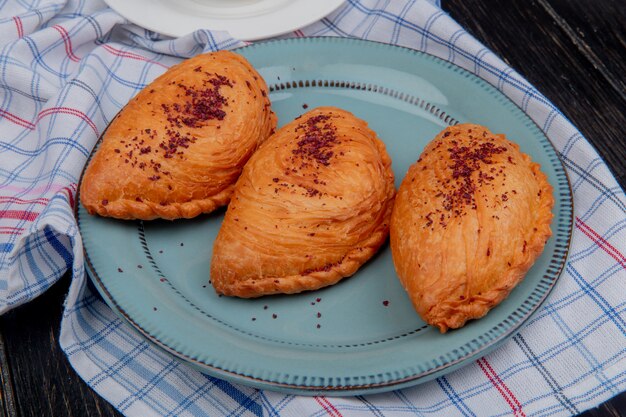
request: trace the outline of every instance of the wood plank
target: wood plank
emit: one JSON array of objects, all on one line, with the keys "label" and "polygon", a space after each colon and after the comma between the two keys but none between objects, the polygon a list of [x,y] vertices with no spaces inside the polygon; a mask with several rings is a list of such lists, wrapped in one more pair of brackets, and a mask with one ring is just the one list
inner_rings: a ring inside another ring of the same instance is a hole
[{"label": "wood plank", "polygon": [[122,416],[116,410],[94,392],[82,381],[71,367],[60,347],[58,341],[63,302],[68,289],[70,278],[68,274],[39,298],[4,315],[0,320],[0,330],[5,337],[5,343],[8,354],[8,363],[12,373],[16,397],[16,407],[20,416],[48,416],[107,417]]},{"label": "wood plank", "polygon": [[607,80],[616,91],[626,100],[626,57],[626,8],[623,0],[606,0],[594,2],[563,0],[538,0],[542,7],[550,14],[561,29],[578,49]]},{"label": "wood plank", "polygon": [[591,409],[584,413],[578,417],[624,417],[626,410],[623,406],[624,401],[623,400],[624,396],[623,395],[616,398],[606,402],[599,407]]},{"label": "wood plank", "polygon": [[[507,2],[506,6],[496,0],[446,0],[443,5],[453,18],[524,76],[562,111],[594,146],[605,160],[622,186],[626,185],[626,148],[623,144],[623,128],[626,124],[626,101],[605,77],[579,49],[542,5],[536,1]],[[605,8],[602,14],[607,16],[619,11]],[[618,10],[619,6],[608,0],[601,2]],[[585,2],[570,2],[576,4]]]},{"label": "wood plank", "polygon": [[14,391],[11,376],[10,368],[7,355],[6,347],[2,333],[0,331],[0,415],[3,417],[13,417],[17,416],[17,411],[15,403]]}]

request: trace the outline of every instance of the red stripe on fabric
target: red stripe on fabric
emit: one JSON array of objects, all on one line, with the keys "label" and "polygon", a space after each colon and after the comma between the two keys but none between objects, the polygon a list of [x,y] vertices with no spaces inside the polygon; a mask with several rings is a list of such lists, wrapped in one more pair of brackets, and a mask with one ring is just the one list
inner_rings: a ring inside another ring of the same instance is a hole
[{"label": "red stripe on fabric", "polygon": [[168,66],[159,62],[151,60],[138,54],[120,50],[112,47],[108,45],[103,45],[103,48],[109,52],[117,56],[148,62],[158,65],[164,68],[169,68]]},{"label": "red stripe on fabric", "polygon": [[521,405],[516,397],[493,369],[487,360],[481,357],[477,362],[483,372],[488,378],[494,387],[499,391],[501,395],[510,406],[515,416],[526,417]]},{"label": "red stripe on fabric", "polygon": [[24,36],[23,27],[21,19],[17,16],[13,16],[13,19],[15,23],[18,36],[18,38],[22,38]]},{"label": "red stripe on fabric", "polygon": [[0,227],[0,234],[8,235],[19,234],[22,232],[23,232],[24,228],[20,227]]},{"label": "red stripe on fabric", "polygon": [[12,114],[5,110],[1,109],[0,110],[0,116],[12,122],[30,130],[34,130],[36,125],[26,120]]},{"label": "red stripe on fabric", "polygon": [[322,397],[322,399],[333,411],[337,417],[342,417],[342,414],[335,408],[333,404],[328,401],[325,397]]},{"label": "red stripe on fabric", "polygon": [[576,227],[579,229],[588,237],[599,247],[616,260],[622,267],[626,269],[626,257],[617,249],[607,241],[600,235],[577,216],[576,221]]},{"label": "red stripe on fabric", "polygon": [[300,30],[295,30],[294,33],[297,37],[305,37],[304,33]]},{"label": "red stripe on fabric", "polygon": [[46,198],[40,198],[28,200],[26,200],[14,197],[8,197],[0,196],[0,203],[4,203],[25,204],[36,204],[45,205],[50,201]]},{"label": "red stripe on fabric", "polygon": [[69,34],[66,29],[59,25],[58,25],[51,26],[60,33],[63,39],[65,47],[66,53],[68,55],[69,59],[75,62],[76,62],[80,61],[80,57],[79,59],[74,53],[72,49],[71,39],[70,38]]},{"label": "red stripe on fabric", "polygon": [[494,371],[490,364],[487,360],[483,358],[483,361],[486,366],[492,373],[496,379],[510,396],[517,407],[521,416],[526,417],[524,412],[523,412],[521,403],[519,401],[513,393],[505,383],[501,379],[498,374]]},{"label": "red stripe on fabric", "polygon": [[314,398],[331,417],[342,417],[342,415],[325,397],[321,397],[315,396]]},{"label": "red stripe on fabric", "polygon": [[63,188],[62,191],[66,191],[67,193],[69,204],[73,209],[75,205],[75,201],[74,196],[76,184],[73,183],[68,186]]},{"label": "red stripe on fabric", "polygon": [[40,213],[30,211],[18,210],[5,210],[0,212],[0,219],[13,219],[30,221],[34,221]]},{"label": "red stripe on fabric", "polygon": [[55,114],[57,113],[73,115],[81,118],[93,129],[97,136],[99,136],[98,130],[94,122],[84,113],[78,110],[66,107],[55,107],[42,110],[39,114],[37,118],[38,123],[42,118],[51,114]]}]

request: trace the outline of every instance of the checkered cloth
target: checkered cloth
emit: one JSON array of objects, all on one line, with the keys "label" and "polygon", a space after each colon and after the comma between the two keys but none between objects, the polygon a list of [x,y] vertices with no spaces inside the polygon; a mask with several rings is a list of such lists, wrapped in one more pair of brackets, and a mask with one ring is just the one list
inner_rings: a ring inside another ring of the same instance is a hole
[{"label": "checkered cloth", "polygon": [[625,289],[626,275],[626,203],[624,194],[601,159],[584,138],[546,98],[436,6],[425,1],[351,0],[330,16],[295,33],[291,36],[348,36],[407,46],[451,61],[488,81],[513,100],[539,125],[555,145],[571,179],[575,203],[575,227],[570,257],[562,276],[545,306],[518,334],[494,352],[454,373],[414,388],[377,395],[344,398],[302,397],[257,390],[203,375],[150,345],[114,314],[88,284],[83,264],[82,243],[73,215],[78,177],[100,133],[121,107],[143,87],[182,57],[243,45],[226,34],[201,30],[177,40],[168,40],[130,24],[99,1],[57,0],[0,0],[0,284],[0,312],[5,312],[40,295],[70,268],[74,272],[61,327],[61,345],[74,369],[93,389],[127,416],[203,416],[207,415],[340,416],[572,415],[594,406],[626,389]]}]

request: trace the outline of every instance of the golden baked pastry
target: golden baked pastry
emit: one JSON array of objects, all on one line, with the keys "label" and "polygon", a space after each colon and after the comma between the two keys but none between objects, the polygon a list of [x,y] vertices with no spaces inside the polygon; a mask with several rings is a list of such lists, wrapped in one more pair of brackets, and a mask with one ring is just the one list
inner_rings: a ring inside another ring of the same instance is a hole
[{"label": "golden baked pastry", "polygon": [[102,143],[86,169],[80,189],[81,202],[90,213],[124,219],[189,218],[208,212],[228,203],[235,183],[244,165],[255,150],[273,132],[277,119],[271,110],[265,82],[252,66],[241,56],[231,52],[221,51],[196,56],[172,67],[145,88],[124,107],[111,123],[103,136]]},{"label": "golden baked pastry", "polygon": [[429,143],[416,163],[410,167],[398,191],[391,222],[391,247],[396,271],[416,310],[426,322],[439,328],[442,333],[449,329],[462,327],[468,320],[482,317],[492,308],[501,302],[522,279],[541,253],[547,240],[551,235],[550,226],[554,201],[551,187],[538,164],[532,162],[529,156],[520,152],[519,146],[507,140],[504,135],[492,133],[484,127],[472,123],[447,128]]},{"label": "golden baked pastry", "polygon": [[218,293],[246,298],[278,293],[296,293],[331,285],[352,274],[376,252],[387,237],[395,189],[391,162],[384,145],[366,123],[348,112],[334,107],[324,107],[312,110],[283,127],[266,141],[251,158],[238,181],[222,225],[214,244],[211,271],[212,284]]}]

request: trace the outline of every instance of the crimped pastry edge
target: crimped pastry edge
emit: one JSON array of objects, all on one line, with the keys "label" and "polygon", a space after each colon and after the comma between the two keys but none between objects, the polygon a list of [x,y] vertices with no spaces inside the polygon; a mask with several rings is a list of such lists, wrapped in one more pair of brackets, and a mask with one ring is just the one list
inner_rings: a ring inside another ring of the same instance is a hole
[{"label": "crimped pastry edge", "polygon": [[[136,99],[137,94],[116,114],[102,134],[98,142],[83,169],[80,184],[80,197],[81,203],[90,215],[97,214],[104,217],[109,217],[124,220],[150,220],[161,219],[170,220],[194,218],[203,213],[210,213],[229,203],[234,190],[236,180],[215,194],[207,196],[202,199],[195,199],[185,202],[172,202],[165,205],[149,201],[138,201],[134,199],[121,198],[113,200],[87,199],[85,175],[90,166],[92,160],[99,151],[98,144],[103,141],[109,128],[132,101]],[[164,77],[173,70],[188,64],[192,60],[202,55],[218,54],[227,55],[242,64],[252,78],[261,80],[265,90],[270,91],[265,80],[245,57],[240,54],[225,50],[202,53],[173,65],[166,71],[150,82],[140,93]],[[270,108],[269,120],[270,124],[270,134],[261,139],[251,151],[250,156],[271,136],[271,132],[277,128],[277,117],[274,111]]]},{"label": "crimped pastry edge", "polygon": [[[339,262],[326,269],[303,274],[275,277],[252,278],[245,280],[224,285],[220,280],[213,280],[212,283],[217,293],[229,296],[236,296],[242,298],[255,298],[267,295],[278,294],[291,294],[314,290],[335,284],[341,280],[352,275],[377,252],[387,239],[389,233],[390,221],[395,195],[388,200],[384,220],[374,232],[368,238],[347,252]],[[293,291],[294,281],[301,288],[297,291]]]},{"label": "crimped pastry edge", "polygon": [[[139,202],[135,200],[127,199],[119,199],[108,202],[105,206],[101,201],[94,204],[82,202],[90,215],[96,214],[106,217],[111,217],[124,220],[151,220],[158,219],[173,220],[181,218],[189,219],[197,216],[203,213],[208,213],[228,204],[233,193],[235,184],[231,184],[218,193],[203,199],[199,199],[181,203],[169,203],[165,205],[145,201]],[[133,213],[132,217],[129,213]]]},{"label": "crimped pastry edge", "polygon": [[[494,307],[502,302],[510,293],[524,278],[544,249],[546,242],[552,235],[550,224],[553,217],[552,208],[554,204],[553,188],[549,183],[545,174],[541,171],[539,163],[531,162],[530,166],[539,184],[541,192],[540,203],[538,207],[539,212],[537,218],[542,220],[537,224],[536,229],[526,247],[526,255],[521,262],[512,265],[511,269],[503,281],[511,284],[506,286],[498,287],[486,292],[481,296],[473,296],[474,303],[447,302],[442,304],[440,310],[437,305],[431,310],[426,318],[428,323],[438,327],[443,334],[448,330],[462,327],[470,320],[483,317]],[[444,319],[431,318],[431,312],[437,311],[444,315]],[[524,159],[530,160],[529,156],[523,153]]]},{"label": "crimped pastry edge", "polygon": [[[211,266],[211,283],[218,294],[243,298],[255,298],[268,295],[279,294],[292,294],[314,290],[333,285],[343,279],[352,275],[373,256],[377,253],[381,246],[386,242],[389,235],[391,217],[397,191],[394,184],[395,175],[392,168],[392,161],[387,151],[384,143],[372,129],[374,136],[373,142],[379,153],[385,167],[386,173],[390,175],[389,193],[386,202],[386,206],[382,221],[369,237],[356,245],[345,254],[340,261],[334,264],[329,268],[325,268],[305,274],[283,276],[257,277],[226,284],[220,279],[213,279],[214,270]],[[292,290],[295,285],[302,286],[296,291]],[[350,114],[355,115],[343,109],[337,109]],[[270,141],[266,140],[261,147]],[[366,122],[367,129],[371,130]]]},{"label": "crimped pastry edge", "polygon": [[[521,262],[511,265],[509,272],[502,278],[503,283],[508,281],[509,285],[497,287],[462,301],[452,300],[433,306],[424,313],[412,296],[410,298],[415,310],[426,323],[438,327],[442,334],[449,330],[463,327],[468,321],[483,317],[493,308],[502,302],[523,279],[543,251],[547,240],[553,235],[550,226],[553,217],[552,208],[554,204],[553,188],[549,182],[546,175],[542,172],[538,163],[532,161],[531,157],[521,151],[518,144],[508,139],[505,135],[492,132],[484,126],[472,123],[466,123],[461,125],[451,126],[438,133],[433,140],[440,137],[445,131],[468,128],[484,129],[494,135],[502,137],[506,142],[517,150],[525,161],[529,162],[529,166],[535,177],[541,192],[537,218],[541,221],[534,227],[538,228],[527,243],[526,249],[526,255]],[[398,272],[398,277],[402,286],[409,295],[408,286],[409,278],[401,276]],[[409,169],[398,191],[403,187],[404,181],[417,161]],[[390,225],[390,234],[394,235],[392,230],[393,220]],[[393,252],[393,239],[391,239],[392,254]],[[394,257],[394,268],[396,261]]]}]

